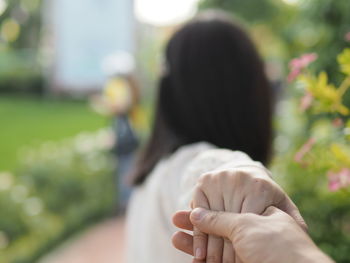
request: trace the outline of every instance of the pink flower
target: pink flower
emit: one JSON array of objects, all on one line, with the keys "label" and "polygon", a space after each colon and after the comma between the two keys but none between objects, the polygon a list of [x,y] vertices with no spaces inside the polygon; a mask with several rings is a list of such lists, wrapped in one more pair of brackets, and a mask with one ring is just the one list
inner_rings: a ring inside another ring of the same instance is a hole
[{"label": "pink flower", "polygon": [[313,138],[310,138],[300,149],[295,155],[294,158],[295,162],[302,164],[304,164],[303,159],[306,154],[311,150],[313,146],[316,142],[317,141]]},{"label": "pink flower", "polygon": [[345,34],[344,38],[346,41],[350,42],[350,32],[349,32]]},{"label": "pink flower", "polygon": [[292,82],[300,75],[301,71],[300,69],[292,69],[287,78],[287,80],[290,84]]},{"label": "pink flower", "polygon": [[306,94],[301,98],[300,103],[300,110],[304,112],[305,111],[311,106],[314,98],[312,94],[310,92],[306,92]]},{"label": "pink flower", "polygon": [[309,54],[305,54],[298,58],[293,59],[289,64],[289,67],[291,71],[289,75],[288,76],[288,81],[291,82],[295,80],[297,76],[301,73],[301,71],[305,68],[311,63],[315,61],[318,57],[319,56],[315,53],[307,53]]},{"label": "pink flower", "polygon": [[301,56],[300,58],[296,58],[291,61],[289,65],[291,69],[301,69],[305,68],[311,63],[315,61],[318,57],[319,56],[315,53],[309,53]]},{"label": "pink flower", "polygon": [[328,177],[328,187],[331,192],[334,192],[339,190],[343,188],[346,188],[350,186],[350,169],[348,168],[344,168],[338,172],[329,171],[327,175]]}]

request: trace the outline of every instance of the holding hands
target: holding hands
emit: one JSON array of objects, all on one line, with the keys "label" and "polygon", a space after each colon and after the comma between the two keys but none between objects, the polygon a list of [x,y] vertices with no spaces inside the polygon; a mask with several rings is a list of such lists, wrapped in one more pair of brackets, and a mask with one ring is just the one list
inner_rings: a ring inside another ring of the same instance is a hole
[{"label": "holding hands", "polygon": [[[329,263],[333,262],[317,248],[313,242],[308,236],[289,215],[278,209],[271,206],[261,216],[249,213],[245,214],[237,214],[233,213],[209,211],[198,207],[191,212],[182,211],[174,214],[174,223],[179,227],[184,229],[191,230],[195,227],[206,233],[226,238],[229,243],[233,245],[236,253],[236,258],[245,263],[296,263],[309,263],[313,262],[324,263]],[[173,241],[179,249],[189,254],[192,254],[190,243],[184,243],[185,240],[180,234],[176,234]],[[236,262],[233,258],[229,261],[213,261],[207,257],[206,262]]]},{"label": "holding hands", "polygon": [[[207,173],[201,176],[196,186],[192,202],[192,208],[202,208],[214,211],[218,211],[229,212],[234,214],[245,213],[249,213],[261,215],[267,212],[267,208],[274,206],[289,215],[302,228],[306,229],[306,226],[296,206],[286,194],[281,187],[272,180],[265,169],[259,166],[241,166],[239,167],[227,168]],[[193,229],[193,236],[178,231],[174,236],[173,240],[174,246],[187,253],[195,256],[194,262],[227,262],[238,263],[242,262],[240,257],[235,255],[236,245],[232,246],[232,242],[227,235],[217,235],[211,232],[204,232],[197,228],[196,224],[189,224],[189,216],[188,212],[180,212],[175,215],[174,220],[175,225],[187,229]]]}]

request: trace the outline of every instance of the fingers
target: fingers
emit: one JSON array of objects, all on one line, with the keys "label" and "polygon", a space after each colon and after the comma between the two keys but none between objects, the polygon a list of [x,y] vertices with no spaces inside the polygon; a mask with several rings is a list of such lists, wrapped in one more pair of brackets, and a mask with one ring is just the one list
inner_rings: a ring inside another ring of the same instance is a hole
[{"label": "fingers", "polygon": [[258,196],[257,194],[251,193],[253,194],[249,195],[244,199],[240,213],[253,213],[259,215],[260,215],[265,211],[266,207],[271,205],[272,201],[267,201],[264,195]]},{"label": "fingers", "polygon": [[201,231],[210,234],[214,235],[228,238],[232,241],[238,220],[241,215],[232,213],[219,212],[211,211],[201,208],[197,208],[192,211],[190,215],[190,219],[193,225]]},{"label": "fingers", "polygon": [[[206,258],[207,262],[222,262],[223,253],[224,247],[224,241],[222,237],[217,236],[213,235],[209,235],[208,237],[207,254]],[[208,190],[203,191],[207,197],[208,198],[210,210],[217,211],[225,211],[224,202],[222,195],[213,190],[214,186],[210,189],[206,189]]]},{"label": "fingers", "polygon": [[[207,253],[207,246],[208,238],[207,234],[204,233],[199,230],[195,227],[193,229],[193,250],[195,259],[199,261],[204,260],[205,260]],[[207,209],[209,209],[209,206],[207,198],[203,192],[199,189],[195,190],[193,201],[194,199],[193,206],[195,207],[199,207]]]},{"label": "fingers", "polygon": [[210,263],[215,262],[222,262],[223,251],[224,245],[224,241],[222,237],[217,236],[213,235],[209,235],[208,240],[207,251],[206,262]]},{"label": "fingers", "polygon": [[201,231],[197,229],[199,228],[194,227],[193,236],[193,250],[195,259],[199,261],[204,260],[205,260],[207,253],[207,244],[208,238],[207,234],[206,234]]},{"label": "fingers", "polygon": [[236,253],[235,258],[235,259],[234,263],[243,263],[243,262],[237,255]]},{"label": "fingers", "polygon": [[[222,262],[222,258],[224,246],[224,241],[222,237],[220,237],[213,235],[209,235],[208,237],[207,256],[206,258],[208,263],[213,262]],[[222,195],[213,189],[215,187],[212,187],[208,189],[203,189],[203,193],[207,196],[209,203],[210,210],[217,211],[225,211],[224,202]],[[217,180],[213,180],[214,185],[219,186],[217,185],[218,181]]]},{"label": "fingers", "polygon": [[191,211],[179,211],[175,213],[172,219],[175,226],[182,229],[191,231],[193,230],[193,226],[190,220],[190,215]]},{"label": "fingers", "polygon": [[224,245],[222,258],[222,262],[229,263],[237,263],[237,261],[235,261],[235,254],[233,248],[232,242],[226,239],[224,239]]},{"label": "fingers", "polygon": [[190,235],[183,232],[177,232],[173,235],[172,240],[172,242],[174,246],[174,247],[183,252],[193,256],[193,236]]}]

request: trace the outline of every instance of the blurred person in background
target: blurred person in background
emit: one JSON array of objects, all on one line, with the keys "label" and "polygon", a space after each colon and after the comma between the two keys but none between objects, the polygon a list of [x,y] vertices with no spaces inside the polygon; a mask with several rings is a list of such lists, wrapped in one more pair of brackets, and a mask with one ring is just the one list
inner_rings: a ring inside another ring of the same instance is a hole
[{"label": "blurred person in background", "polygon": [[[166,47],[164,72],[160,78],[153,127],[149,138],[131,174],[131,179],[135,187],[131,198],[127,216],[127,263],[174,262],[192,262],[192,257],[184,254],[172,247],[170,240],[176,229],[171,222],[172,215],[178,210],[185,210],[189,208],[202,207],[214,210],[241,213],[249,212],[260,214],[269,206],[274,205],[286,212],[302,224],[302,220],[297,208],[285,193],[269,176],[269,171],[263,166],[268,164],[270,158],[273,133],[272,129],[273,93],[265,73],[264,66],[252,42],[242,28],[231,20],[229,16],[224,13],[216,11],[206,11],[185,25],[173,35]],[[197,260],[209,259],[213,262],[230,261],[235,257],[232,246],[220,238],[195,230],[193,249]],[[215,187],[229,184],[236,196],[224,197],[206,192],[206,199],[202,194],[212,187],[202,189],[197,185],[205,187],[206,176],[217,178]]]},{"label": "blurred person in background", "polygon": [[108,78],[106,82],[102,97],[95,99],[95,106],[103,109],[99,111],[107,111],[107,114],[113,117],[112,124],[115,139],[112,151],[115,155],[117,160],[116,179],[116,183],[118,190],[117,203],[117,209],[119,214],[124,214],[131,192],[131,186],[126,182],[126,178],[134,162],[135,152],[139,145],[139,140],[133,124],[133,113],[138,110],[140,96],[138,84],[134,76],[135,65],[133,56],[125,52],[118,52],[107,57],[104,61],[102,67]]}]

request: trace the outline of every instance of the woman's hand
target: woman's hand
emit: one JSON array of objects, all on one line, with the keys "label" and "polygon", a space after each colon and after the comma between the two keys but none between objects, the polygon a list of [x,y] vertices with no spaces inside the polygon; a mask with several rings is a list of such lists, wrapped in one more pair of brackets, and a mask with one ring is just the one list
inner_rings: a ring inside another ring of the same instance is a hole
[{"label": "woman's hand", "polygon": [[[258,166],[244,166],[235,168],[226,168],[208,173],[201,176],[196,186],[191,208],[199,207],[216,211],[223,211],[237,213],[252,213],[260,215],[270,206],[275,206],[290,215],[302,228],[306,229],[306,225],[295,205],[278,184],[273,181],[269,176],[267,171],[263,168]],[[194,227],[193,246],[193,250],[196,261],[206,260],[206,262],[233,262],[237,263],[241,262],[239,258],[234,255],[234,251],[231,243],[224,239],[213,235],[208,236],[195,228]]]},{"label": "woman's hand", "polygon": [[[192,231],[193,225],[205,233],[206,233],[226,238],[228,243],[231,243],[234,247],[239,259],[246,263],[277,263],[282,262],[287,263],[298,262],[307,263],[311,262],[328,263],[333,262],[317,248],[308,236],[289,215],[274,207],[269,207],[263,214],[263,216],[255,215],[250,213],[242,214],[209,211],[201,208],[197,208],[191,212],[181,211],[175,214],[173,220],[178,227]],[[173,238],[174,246],[187,253],[192,254],[192,249],[191,244],[193,240],[191,236],[182,232],[177,232]],[[219,261],[222,262],[235,262],[233,257],[227,261]]]}]

